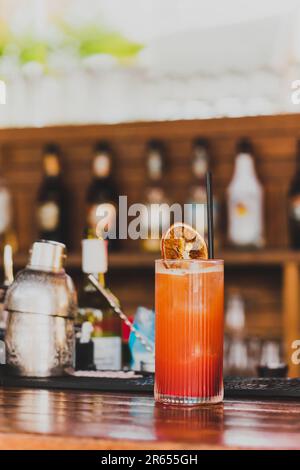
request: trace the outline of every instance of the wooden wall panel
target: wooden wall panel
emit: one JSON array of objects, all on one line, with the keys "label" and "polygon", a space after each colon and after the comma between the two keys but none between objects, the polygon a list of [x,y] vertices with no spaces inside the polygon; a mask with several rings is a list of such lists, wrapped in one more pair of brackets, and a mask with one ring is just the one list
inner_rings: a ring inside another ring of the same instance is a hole
[{"label": "wooden wall panel", "polygon": [[[288,246],[286,199],[289,184],[295,169],[296,142],[300,137],[300,115],[192,121],[136,123],[112,125],[69,126],[34,129],[0,129],[0,165],[12,189],[15,207],[16,223],[21,251],[25,253],[36,236],[34,209],[36,196],[41,179],[41,158],[43,145],[48,142],[57,142],[61,147],[63,155],[64,177],[69,196],[72,243],[71,250],[78,253],[84,224],[85,206],[85,193],[91,177],[92,152],[94,144],[100,139],[107,139],[115,154],[115,175],[120,194],[126,194],[130,203],[142,201],[145,184],[145,147],[148,140],[158,137],[165,142],[169,163],[169,169],[165,176],[165,184],[171,201],[182,202],[186,200],[191,179],[191,159],[193,138],[202,137],[209,138],[215,191],[220,200],[220,211],[222,218],[222,233],[226,232],[226,189],[232,175],[236,141],[244,135],[252,139],[255,150],[258,174],[265,188],[266,235],[268,248],[283,249]],[[257,268],[249,272],[248,266],[243,272],[231,270],[227,276],[227,287],[239,286],[245,295],[247,302],[249,332],[278,336],[282,331],[281,273]],[[127,311],[132,314],[138,304],[153,306],[153,270],[144,270],[126,273],[126,280],[122,271],[111,274],[112,287],[120,297]],[[124,242],[124,248],[138,249],[138,243]]]},{"label": "wooden wall panel", "polygon": [[222,226],[225,231],[226,212],[225,208],[226,188],[232,175],[236,141],[243,136],[248,136],[253,140],[256,156],[258,173],[265,187],[266,203],[266,225],[267,246],[275,248],[286,247],[288,243],[286,212],[286,198],[289,182],[295,169],[295,157],[296,141],[300,134],[300,116],[269,117],[191,121],[90,126],[72,126],[35,129],[0,130],[0,141],[3,160],[3,169],[14,192],[14,198],[21,249],[26,251],[36,233],[33,211],[36,194],[41,178],[41,153],[43,145],[51,140],[56,142],[62,147],[65,181],[69,191],[72,240],[71,248],[77,252],[84,223],[85,201],[85,192],[91,176],[92,148],[99,138],[109,140],[115,154],[115,175],[120,194],[128,195],[129,203],[142,201],[145,182],[145,145],[150,138],[161,138],[165,141],[169,162],[169,169],[165,176],[165,184],[171,200],[183,203],[187,197],[191,176],[190,164],[193,139],[199,136],[209,137],[216,194],[221,200],[223,222]]}]

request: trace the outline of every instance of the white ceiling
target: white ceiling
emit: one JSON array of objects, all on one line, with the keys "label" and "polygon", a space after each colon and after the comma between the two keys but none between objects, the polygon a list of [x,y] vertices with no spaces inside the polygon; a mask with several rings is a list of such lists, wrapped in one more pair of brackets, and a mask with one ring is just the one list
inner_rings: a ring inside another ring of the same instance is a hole
[{"label": "white ceiling", "polygon": [[[40,9],[42,1],[52,9],[58,8],[67,11],[67,17],[74,22],[92,21],[104,21],[134,40],[142,42],[146,46],[139,60],[155,73],[190,75],[194,73],[213,74],[228,71],[245,72],[263,68],[283,71],[291,61],[300,61],[300,0],[150,0],[63,0],[59,1],[38,0]],[[37,0],[31,0],[36,4]]]},{"label": "white ceiling", "polygon": [[[183,31],[205,29],[222,25],[229,25],[247,22],[252,20],[275,16],[295,11],[299,5],[299,0],[208,0],[86,0],[73,0],[71,4],[80,10],[83,3],[93,5],[94,15],[96,10],[103,14],[108,21],[129,36],[147,43],[155,38]],[[91,15],[87,8],[85,15]]]},{"label": "white ceiling", "polygon": [[92,21],[104,22],[129,37],[146,45],[146,50],[141,54],[143,63],[163,72],[189,73],[200,70],[209,73],[226,69],[245,70],[263,66],[279,69],[300,56],[300,4],[299,0],[151,0],[0,0],[0,17],[4,14],[16,31],[29,27],[42,35],[47,29],[47,17],[53,17],[62,12],[68,20],[77,23]]}]

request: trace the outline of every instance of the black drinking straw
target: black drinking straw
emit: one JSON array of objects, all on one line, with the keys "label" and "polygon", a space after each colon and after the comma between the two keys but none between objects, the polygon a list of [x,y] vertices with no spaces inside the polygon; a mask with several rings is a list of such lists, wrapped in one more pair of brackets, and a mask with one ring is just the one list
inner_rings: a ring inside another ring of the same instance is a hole
[{"label": "black drinking straw", "polygon": [[209,259],[214,259],[214,240],[213,217],[213,198],[212,177],[211,172],[207,172],[206,175],[206,182],[207,204],[207,216],[208,238],[208,251]]}]

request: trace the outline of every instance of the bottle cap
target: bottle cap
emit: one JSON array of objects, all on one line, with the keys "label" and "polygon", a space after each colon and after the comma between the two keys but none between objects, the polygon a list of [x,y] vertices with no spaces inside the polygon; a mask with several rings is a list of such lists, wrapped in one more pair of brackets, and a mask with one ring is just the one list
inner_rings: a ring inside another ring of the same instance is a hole
[{"label": "bottle cap", "polygon": [[198,148],[202,148],[206,150],[208,149],[208,140],[204,138],[198,138],[194,140],[193,145],[194,149]]},{"label": "bottle cap", "polygon": [[82,270],[84,273],[91,274],[106,273],[108,266],[106,241],[99,239],[83,239],[82,242]]},{"label": "bottle cap", "polygon": [[111,171],[112,161],[112,153],[110,148],[108,144],[104,141],[98,143],[95,147],[94,151],[93,170],[96,177],[102,178],[106,178],[110,175]]},{"label": "bottle cap", "polygon": [[243,137],[245,138],[240,139],[237,144],[237,153],[252,154],[253,154],[253,147],[251,141],[247,138]]},{"label": "bottle cap", "polygon": [[54,154],[56,155],[60,154],[60,148],[57,144],[53,143],[49,143],[44,146],[44,151],[43,149],[44,154]]},{"label": "bottle cap", "polygon": [[43,164],[46,175],[50,176],[55,177],[59,175],[61,170],[60,167],[60,150],[58,145],[54,144],[48,144],[44,147],[43,158]]},{"label": "bottle cap", "polygon": [[89,342],[91,339],[91,335],[93,331],[93,326],[90,321],[86,321],[84,322],[83,322],[81,330],[80,343],[89,343]]}]

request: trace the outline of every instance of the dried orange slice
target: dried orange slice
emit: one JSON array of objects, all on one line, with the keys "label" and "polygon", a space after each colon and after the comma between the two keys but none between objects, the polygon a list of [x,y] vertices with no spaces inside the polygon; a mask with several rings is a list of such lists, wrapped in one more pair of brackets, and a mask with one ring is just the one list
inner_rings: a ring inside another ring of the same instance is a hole
[{"label": "dried orange slice", "polygon": [[178,222],[171,226],[164,235],[161,241],[161,248],[162,258],[165,260],[172,260],[181,259],[185,260],[198,259],[208,259],[208,251],[206,243],[203,237],[192,227],[186,224]]}]

